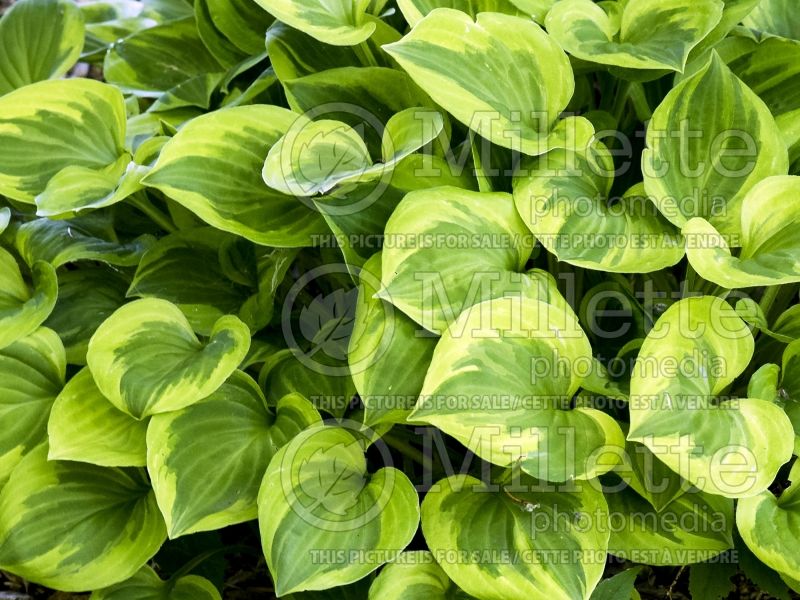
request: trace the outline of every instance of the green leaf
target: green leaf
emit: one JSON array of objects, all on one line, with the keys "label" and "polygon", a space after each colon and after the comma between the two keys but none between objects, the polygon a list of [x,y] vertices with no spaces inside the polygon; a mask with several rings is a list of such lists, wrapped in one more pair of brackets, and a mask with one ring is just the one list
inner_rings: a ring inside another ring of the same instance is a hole
[{"label": "green leaf", "polygon": [[277,450],[303,429],[320,421],[320,417],[307,400],[297,395],[287,396],[280,400],[274,413],[268,408],[262,392],[254,380],[237,370],[217,391],[198,403],[179,411],[153,416],[147,431],[148,468],[162,513],[171,539],[194,532],[217,529],[256,518],[258,490],[270,460]]},{"label": "green leaf", "polygon": [[721,562],[710,562],[698,563],[692,566],[689,573],[689,590],[693,599],[700,600],[725,600],[735,588],[732,579],[738,571],[737,566],[732,562]]},{"label": "green leaf", "polygon": [[143,299],[127,304],[116,311],[97,329],[90,342],[87,357],[87,361],[99,389],[116,407],[137,419],[186,407],[210,395],[224,382],[246,356],[250,341],[250,332],[246,326],[233,315],[219,318],[206,342],[200,342],[194,334],[185,316],[176,306],[166,301],[155,299]]},{"label": "green leaf", "polygon": [[800,40],[800,24],[797,19],[796,7],[791,0],[761,0],[754,10],[742,21],[745,26],[761,32],[794,40]]},{"label": "green leaf", "polygon": [[791,458],[793,434],[789,420],[778,405],[759,399],[721,396],[735,378],[744,371],[753,355],[754,343],[748,327],[723,299],[707,296],[688,298],[675,303],[661,316],[641,347],[631,379],[630,409],[631,427],[627,439],[645,444],[661,461],[701,490],[731,498],[757,496],[770,485],[780,467]]},{"label": "green leaf", "polygon": [[208,226],[195,229],[177,232],[161,239],[144,254],[127,293],[128,297],[159,298],[174,303],[184,312],[195,330],[204,334],[210,331],[217,319],[226,314],[236,314],[252,293],[251,288],[229,279],[225,274],[220,263],[221,246],[235,238]]},{"label": "green leaf", "polygon": [[[261,179],[261,170],[269,148],[289,130],[297,115],[279,107],[253,105],[221,110],[192,120],[165,146],[154,168],[143,180],[145,185],[156,188],[216,228],[242,236],[258,244],[292,247],[311,245],[312,236],[324,233],[327,229],[321,216],[298,199],[273,191]],[[218,177],[217,173],[227,173],[225,178]]]},{"label": "green leaf", "polygon": [[780,367],[775,364],[768,363],[761,366],[753,375],[748,384],[747,393],[748,397],[757,398],[769,401],[775,401],[778,397],[778,383],[780,375]]},{"label": "green leaf", "polygon": [[61,77],[76,63],[81,53],[84,39],[84,19],[78,6],[70,0],[22,0],[10,6],[0,21],[0,53],[3,57],[3,64],[0,68],[0,95],[39,81]]},{"label": "green leaf", "polygon": [[709,560],[733,546],[732,533],[734,517],[732,500],[709,494],[693,491],[683,494],[658,512],[646,501],[630,488],[605,494],[611,519],[609,526],[611,530],[609,553],[619,558],[656,566],[686,565]]},{"label": "green leaf", "polygon": [[518,8],[514,4],[522,5],[527,2],[523,0],[516,3],[512,0],[398,0],[397,4],[405,19],[412,28],[428,14],[438,8],[451,8],[465,13],[474,19],[481,12],[501,13],[518,16],[525,16],[526,12],[523,7]]},{"label": "green leaf", "polygon": [[101,323],[125,302],[125,293],[129,283],[128,279],[116,270],[108,267],[98,266],[73,270],[64,270],[58,274],[58,298],[54,307],[44,324],[58,333],[66,349],[67,363],[75,365],[85,365],[89,340]]},{"label": "green leaf", "polygon": [[674,87],[654,113],[647,130],[647,147],[643,152],[642,165],[646,190],[664,216],[681,228],[693,217],[704,217],[722,234],[741,235],[741,216],[743,199],[746,193],[765,177],[786,174],[788,166],[788,156],[779,131],[767,107],[749,88],[733,75],[714,52],[710,61],[700,70]]},{"label": "green leaf", "polygon": [[683,241],[676,229],[658,211],[639,183],[619,198],[610,199],[614,176],[613,157],[604,145],[597,143],[578,153],[559,149],[523,163],[514,183],[514,199],[519,214],[539,241],[561,261],[585,268],[611,272],[632,273],[656,271],[676,264],[684,255]]},{"label": "green leaf", "polygon": [[365,16],[371,0],[334,0],[326,5],[312,0],[255,0],[259,5],[279,20],[324,43],[339,46],[351,46],[362,43],[370,37],[376,28],[375,24]]},{"label": "green leaf", "polygon": [[637,577],[641,571],[643,567],[633,567],[620,572],[609,578],[605,579],[598,584],[591,596],[589,600],[631,600],[636,592],[634,585]]},{"label": "green leaf", "polygon": [[481,301],[500,296],[507,290],[520,288],[523,283],[522,272],[531,253],[533,241],[527,227],[517,214],[511,195],[503,193],[478,193],[452,187],[438,187],[433,189],[414,191],[405,196],[386,224],[385,235],[392,243],[382,254],[382,289],[378,294],[428,330],[440,334],[454,321],[462,311]]},{"label": "green leaf", "polygon": [[352,378],[365,408],[364,424],[374,426],[379,423],[403,422],[410,413],[419,394],[437,341],[436,337],[421,332],[419,326],[383,299],[374,297],[380,286],[380,253],[367,261],[360,273],[360,284],[353,329],[349,344],[348,357]]},{"label": "green leaf", "polygon": [[47,438],[47,420],[52,404],[64,385],[66,365],[63,346],[57,335],[49,329],[41,328],[34,333],[0,350],[0,419],[5,424],[0,431],[0,490],[22,457]]},{"label": "green leaf", "polygon": [[[534,22],[518,17],[494,13],[481,13],[475,22],[467,13],[441,7],[427,15],[401,41],[383,47],[434,100],[458,120],[497,145],[531,155],[539,155],[555,147],[585,147],[594,132],[590,122],[581,117],[558,120],[574,93],[574,79],[568,58],[557,44]],[[498,74],[487,78],[487,73]]]},{"label": "green leaf", "polygon": [[138,32],[112,45],[105,57],[103,71],[105,79],[125,92],[145,97],[157,98],[163,94],[193,79],[215,73],[222,73],[225,69],[208,51],[200,38],[194,17],[167,22]]},{"label": "green leaf", "polygon": [[25,223],[17,229],[14,241],[16,249],[27,264],[32,266],[38,261],[45,261],[57,268],[69,263],[81,261],[98,261],[109,265],[129,267],[137,265],[146,251],[155,241],[151,235],[144,235],[128,243],[108,239],[115,235],[108,222],[101,220],[78,219],[71,221],[40,218]]},{"label": "green leaf", "polygon": [[52,266],[44,262],[37,262],[31,267],[32,279],[32,290],[26,284],[15,258],[0,246],[0,349],[32,333],[47,319],[54,307],[58,293],[58,285],[56,273]]},{"label": "green leaf", "polygon": [[48,459],[76,461],[111,467],[146,466],[146,442],[147,422],[139,421],[118,409],[105,398],[97,387],[88,368],[84,368],[70,380],[54,401],[47,427],[49,446]]},{"label": "green leaf", "polygon": [[[609,533],[603,523],[608,516],[608,509],[601,493],[587,485],[580,491],[563,492],[537,489],[537,485],[527,477],[517,486],[496,488],[467,475],[455,475],[439,482],[427,494],[422,504],[422,529],[429,548],[439,558],[442,569],[466,593],[485,600],[504,600],[587,599],[602,576]],[[563,561],[559,556],[574,557]]]},{"label": "green leaf", "polygon": [[144,566],[132,577],[115,585],[93,592],[89,600],[154,600],[221,600],[220,593],[210,581],[198,575],[188,575],[166,581],[162,580],[150,566]]},{"label": "green leaf", "polygon": [[456,587],[439,565],[435,561],[433,555],[428,551],[409,551],[401,553],[394,562],[385,566],[369,588],[369,600],[465,600],[471,598]]},{"label": "green leaf", "polygon": [[639,0],[635,2],[607,2],[596,4],[590,0],[564,0],[555,3],[544,21],[548,32],[565,51],[582,60],[629,69],[641,69],[683,71],[691,50],[707,36],[719,22],[723,13],[723,2],[719,0]]},{"label": "green leaf", "polygon": [[250,55],[258,54],[264,51],[265,43],[265,35],[273,19],[253,0],[206,0],[210,16],[218,30],[243,52]]},{"label": "green leaf", "polygon": [[786,401],[783,407],[793,426],[795,437],[795,455],[800,451],[800,342],[794,341],[788,345],[784,351],[782,359],[781,378],[780,386]]},{"label": "green leaf", "polygon": [[[381,468],[373,474],[368,473],[362,445],[348,430],[321,426],[307,429],[278,451],[268,467],[258,498],[262,545],[278,596],[298,591],[324,589],[353,582],[367,575],[388,560],[395,558],[412,539],[419,524],[418,498],[413,486],[402,472],[390,467]],[[338,551],[363,551],[362,557],[354,562],[318,559],[313,556],[335,556]]]},{"label": "green leaf", "polygon": [[555,281],[531,277],[523,293],[482,302],[466,310],[444,334],[436,346],[419,399],[409,420],[430,423],[459,441],[483,459],[501,466],[518,465],[526,472],[540,479],[559,482],[596,477],[614,467],[614,461],[600,460],[600,456],[616,448],[619,455],[624,444],[624,436],[616,422],[603,412],[584,408],[570,409],[571,399],[578,390],[585,374],[593,365],[591,347],[574,314],[555,289]]},{"label": "green leaf", "polygon": [[800,579],[800,555],[797,550],[800,525],[800,469],[796,462],[788,478],[793,483],[776,498],[770,491],[765,491],[757,496],[743,499],[738,502],[736,515],[738,528],[744,541],[753,553],[769,567],[795,580]]},{"label": "green leaf", "polygon": [[683,233],[690,242],[687,246],[687,255],[692,266],[700,276],[727,289],[760,286],[766,286],[800,282],[800,209],[793,200],[800,191],[800,177],[790,176],[776,176],[763,179],[745,195],[741,205],[741,250],[736,257],[732,255],[728,243],[709,222],[701,218],[690,219],[683,228]]},{"label": "green leaf", "polygon": [[271,187],[283,193],[298,196],[309,196],[328,193],[335,187],[347,183],[356,183],[380,179],[386,185],[390,184],[391,172],[396,164],[435,139],[444,128],[441,113],[420,108],[409,108],[395,115],[387,122],[382,138],[382,155],[379,163],[374,164],[365,142],[356,130],[341,122],[330,120],[312,121],[305,117],[298,118],[287,134],[270,149],[263,170],[264,181]]},{"label": "green leaf", "polygon": [[661,512],[677,498],[685,493],[689,487],[685,480],[671,470],[653,453],[644,445],[629,441],[626,444],[621,463],[615,467],[614,472],[632,489],[652,506],[656,512]]},{"label": "green leaf", "polygon": [[80,463],[47,461],[47,445],[41,445],[23,459],[0,494],[0,568],[33,582],[66,591],[81,591],[105,587],[129,578],[154,555],[165,539],[165,528],[152,491],[143,473],[138,470],[99,467]]},{"label": "green leaf", "polygon": [[35,83],[0,97],[0,164],[4,165],[0,177],[0,193],[20,202],[34,203],[36,197],[44,191],[49,181],[63,169],[82,167],[96,171],[101,170],[116,162],[124,154],[125,122],[125,108],[122,94],[113,86],[89,79],[70,79]]}]

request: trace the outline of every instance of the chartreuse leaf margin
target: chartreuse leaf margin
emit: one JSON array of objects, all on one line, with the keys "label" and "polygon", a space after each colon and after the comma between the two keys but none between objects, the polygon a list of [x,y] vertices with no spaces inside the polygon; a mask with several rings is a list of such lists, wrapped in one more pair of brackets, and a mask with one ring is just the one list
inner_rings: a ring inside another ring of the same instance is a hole
[{"label": "chartreuse leaf margin", "polygon": [[635,600],[663,589],[667,595],[722,596],[738,581],[748,594],[783,598],[800,589],[800,128],[800,12],[792,0],[400,0],[15,0],[0,7],[0,588],[52,597],[74,593],[92,600],[221,600],[229,596],[369,600]]}]

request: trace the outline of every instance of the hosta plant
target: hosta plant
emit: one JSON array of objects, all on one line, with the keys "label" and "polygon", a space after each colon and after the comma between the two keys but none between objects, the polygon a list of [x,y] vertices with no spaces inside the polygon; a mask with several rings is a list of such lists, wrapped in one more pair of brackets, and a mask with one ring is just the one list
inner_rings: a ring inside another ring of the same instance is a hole
[{"label": "hosta plant", "polygon": [[800,591],[800,51],[800,15],[793,0],[20,0],[0,3],[0,389],[0,590],[55,590],[93,600],[213,600],[264,597],[373,600],[554,600],[759,597],[789,598]]}]

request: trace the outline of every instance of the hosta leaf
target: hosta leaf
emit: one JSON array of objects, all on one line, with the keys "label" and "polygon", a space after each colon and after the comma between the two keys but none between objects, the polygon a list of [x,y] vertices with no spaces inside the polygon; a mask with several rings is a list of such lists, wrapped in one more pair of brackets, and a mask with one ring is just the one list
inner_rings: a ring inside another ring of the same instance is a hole
[{"label": "hosta leaf", "polygon": [[22,0],[9,7],[0,21],[0,53],[4,57],[0,72],[0,95],[4,94],[32,83],[62,76],[78,61],[84,41],[84,19],[78,6],[70,0]]},{"label": "hosta leaf", "polygon": [[776,498],[770,491],[765,491],[757,496],[740,500],[736,512],[737,526],[746,544],[755,555],[769,567],[795,580],[800,579],[800,553],[798,549],[800,534],[800,469],[796,463],[790,474],[791,485]]},{"label": "hosta leaf", "polygon": [[[483,600],[568,600],[587,599],[602,576],[609,533],[605,523],[608,509],[601,493],[588,485],[580,492],[539,491],[529,478],[523,478],[522,485],[496,488],[470,476],[458,475],[441,481],[426,495],[422,505],[422,529],[429,548],[440,560],[440,566],[455,583],[467,593]],[[565,555],[573,557],[566,561],[555,557]]]},{"label": "hosta leaf", "polygon": [[635,581],[642,569],[642,566],[629,568],[601,581],[595,589],[591,596],[591,600],[639,600],[638,593],[635,588]]},{"label": "hosta leaf", "polygon": [[103,223],[77,219],[73,221],[39,218],[23,224],[16,230],[15,245],[18,252],[28,265],[33,265],[38,261],[45,261],[57,268],[69,263],[91,260],[117,266],[134,266],[138,264],[146,250],[155,241],[151,235],[144,235],[128,243],[105,239],[115,234],[101,227]]},{"label": "hosta leaf", "polygon": [[33,84],[0,97],[0,164],[4,165],[0,178],[0,193],[21,202],[33,203],[36,196],[44,191],[51,178],[65,168],[81,167],[100,170],[117,161],[124,151],[125,124],[125,110],[123,96],[115,87],[90,79],[70,79],[62,81],[46,81]]},{"label": "hosta leaf", "polygon": [[369,589],[369,600],[466,600],[470,597],[456,587],[439,565],[435,561],[433,555],[428,551],[408,551],[399,555],[396,561],[384,567]]},{"label": "hosta leaf", "polygon": [[212,56],[224,67],[233,67],[248,57],[239,48],[218,29],[210,14],[208,0],[195,0],[194,4],[196,25],[199,36],[205,46]]},{"label": "hosta leaf", "polygon": [[0,490],[14,468],[24,455],[46,439],[46,425],[51,406],[64,384],[66,366],[63,346],[57,335],[49,329],[41,328],[34,333],[0,350],[0,420],[4,425],[0,432]]},{"label": "hosta leaf", "polygon": [[514,185],[514,199],[518,212],[538,240],[561,261],[585,268],[613,272],[631,273],[656,271],[674,265],[684,256],[683,242],[676,229],[658,211],[638,184],[618,199],[610,200],[614,169],[612,158],[603,144],[598,143],[579,153],[563,150],[556,150],[522,164],[523,175],[516,178]]},{"label": "hosta leaf", "polygon": [[182,409],[215,392],[246,356],[250,341],[250,332],[246,326],[233,315],[219,318],[206,343],[198,340],[180,309],[166,301],[155,299],[143,299],[127,304],[116,311],[97,329],[90,342],[87,357],[87,361],[100,391],[119,409],[138,419],[159,413]]},{"label": "hosta leaf", "polygon": [[136,419],[118,409],[105,398],[97,387],[88,368],[84,368],[68,382],[54,402],[48,423],[49,459],[79,461],[107,467],[146,465],[146,440],[147,423]]},{"label": "hosta leaf", "polygon": [[792,424],[795,433],[794,452],[796,456],[800,450],[800,342],[794,341],[787,346],[783,353],[782,360],[780,388],[785,395],[785,402],[783,407]]},{"label": "hosta leaf", "polygon": [[367,40],[375,30],[376,26],[371,20],[367,19],[366,12],[370,4],[370,0],[334,0],[330,3],[322,4],[313,0],[255,0],[258,4],[276,18],[324,43],[339,46],[352,46]]},{"label": "hosta leaf", "polygon": [[66,591],[81,591],[105,587],[129,578],[155,554],[166,536],[163,520],[158,510],[153,493],[142,471],[47,460],[47,446],[42,444],[23,459],[0,494],[0,568],[36,583]]},{"label": "hosta leaf", "polygon": [[[286,247],[311,245],[311,236],[326,232],[326,227],[321,217],[298,199],[271,190],[261,179],[261,170],[269,148],[288,131],[297,116],[286,109],[273,106],[244,106],[219,111],[191,120],[164,148],[153,170],[144,179],[144,184],[158,189],[214,227],[242,236],[256,243]],[[225,178],[217,177],[222,172],[227,174]]]},{"label": "hosta leaf", "polygon": [[[401,41],[384,47],[426,92],[457,119],[485,138],[500,146],[537,156],[554,147],[584,147],[594,132],[591,123],[582,117],[559,120],[574,92],[574,80],[568,58],[557,44],[534,22],[518,17],[494,13],[480,13],[475,21],[466,13],[441,7],[428,14]],[[498,74],[487,78],[487,73]]]},{"label": "hosta leaf", "polygon": [[253,0],[206,0],[210,16],[218,30],[242,51],[250,55],[258,54],[264,51],[264,39],[268,28],[273,21],[272,17],[267,13]]},{"label": "hosta leaf", "polygon": [[653,507],[656,512],[660,512],[677,498],[687,491],[690,486],[679,476],[671,470],[662,462],[644,445],[632,442],[627,442],[621,463],[614,468],[614,472],[633,490]]},{"label": "hosta leaf", "polygon": [[341,122],[330,120],[312,121],[303,117],[298,119],[287,134],[271,148],[266,160],[263,171],[264,180],[271,187],[286,194],[298,196],[310,196],[327,193],[335,187],[347,183],[356,183],[380,179],[388,185],[392,170],[397,163],[436,138],[443,129],[443,121],[440,113],[419,108],[409,108],[395,115],[387,122],[382,138],[382,154],[380,162],[374,164],[366,144],[356,130]]},{"label": "hosta leaf", "polygon": [[166,581],[162,580],[150,566],[144,566],[132,577],[115,585],[93,592],[89,600],[155,600],[221,600],[220,594],[216,587],[208,580],[198,575],[188,575]]},{"label": "hosta leaf", "polygon": [[747,366],[753,354],[754,342],[748,327],[722,299],[707,296],[688,298],[672,305],[660,318],[641,347],[632,375],[630,402],[631,428],[627,439],[645,444],[661,461],[701,490],[731,498],[755,496],[765,490],[781,466],[791,458],[793,434],[790,421],[778,405],[759,399],[717,398]]},{"label": "hosta leaf", "polygon": [[800,208],[794,200],[800,193],[800,177],[790,176],[764,178],[745,195],[741,208],[741,250],[738,256],[733,256],[726,241],[709,222],[701,218],[691,219],[684,227],[683,231],[687,238],[697,243],[687,245],[687,255],[692,266],[701,277],[728,289],[758,286],[766,286],[800,282]]},{"label": "hosta leaf", "polygon": [[[502,295],[506,290],[519,288],[522,284],[522,272],[531,253],[533,242],[526,226],[517,214],[511,195],[502,193],[478,193],[452,187],[438,187],[410,193],[401,201],[386,225],[385,235],[394,242],[382,254],[382,281],[384,288],[379,294],[425,328],[436,333],[444,331],[464,309],[483,300]],[[453,248],[447,238],[460,241]]]},{"label": "hosta leaf", "polygon": [[125,302],[125,295],[129,282],[125,276],[112,268],[99,266],[74,270],[62,270],[58,276],[58,298],[52,311],[43,324],[56,332],[64,343],[68,364],[86,365],[86,353],[90,338],[103,321]]},{"label": "hosta leaf", "polygon": [[724,5],[721,0],[640,0],[633,2],[608,2],[596,4],[590,0],[563,0],[556,3],[548,13],[545,22],[548,32],[567,52],[580,59],[623,68],[683,71],[690,52],[720,21]]},{"label": "hosta leaf", "polygon": [[706,50],[716,45],[724,38],[759,4],[760,0],[723,0],[724,6],[721,20],[715,27],[693,50],[690,57],[689,62]]},{"label": "hosta leaf", "polygon": [[[287,84],[296,79],[338,68],[359,66],[365,63],[358,47],[327,45],[302,32],[277,20],[268,30],[266,39],[268,55],[278,77],[282,83]],[[382,20],[375,19],[376,31],[365,43],[374,57],[378,67],[391,67],[390,60],[380,46],[397,41],[402,37],[396,30]],[[347,88],[341,88],[340,93],[348,93]]]},{"label": "hosta leaf", "polygon": [[525,471],[540,479],[554,481],[593,478],[614,466],[597,459],[609,447],[622,448],[625,437],[614,419],[599,411],[583,408],[570,409],[570,402],[592,364],[591,346],[572,311],[556,291],[537,289],[537,285],[555,287],[555,283],[531,277],[522,295],[485,301],[468,308],[443,335],[435,349],[418,402],[409,420],[430,423],[458,440],[483,459],[502,466],[517,464]]},{"label": "hosta leaf", "polygon": [[10,209],[6,207],[2,207],[0,210],[0,236],[8,226],[11,218],[11,213]]},{"label": "hosta leaf", "polygon": [[786,174],[788,167],[788,155],[775,122],[764,103],[734,75],[715,52],[710,61],[700,70],[674,87],[654,113],[647,130],[647,148],[643,151],[642,164],[646,191],[667,219],[681,228],[691,217],[703,217],[724,234],[740,235],[740,215],[744,195],[758,182],[768,176]]},{"label": "hosta leaf", "polygon": [[15,258],[4,249],[0,247],[0,349],[36,330],[50,314],[56,302],[58,291],[58,283],[56,273],[53,267],[47,263],[37,261],[32,268],[32,289],[30,289],[23,278]]},{"label": "hosta leaf", "polygon": [[608,553],[623,559],[659,566],[690,564],[710,560],[733,546],[732,534],[734,519],[733,502],[729,499],[701,492],[693,491],[682,495],[657,512],[642,498],[630,489],[605,494],[611,517],[609,525],[611,531]]},{"label": "hosta leaf", "polygon": [[800,25],[797,18],[796,7],[791,0],[761,0],[743,21],[745,26],[761,32],[796,40],[800,40]]},{"label": "hosta leaf", "polygon": [[365,408],[364,423],[369,426],[384,422],[403,422],[410,413],[419,394],[437,341],[436,337],[424,333],[417,324],[384,300],[375,296],[380,285],[380,255],[374,255],[364,266],[360,274],[360,285],[353,329],[349,344],[348,359],[353,380]]},{"label": "hosta leaf", "polygon": [[112,45],[105,57],[103,72],[105,79],[127,93],[156,98],[168,91],[195,78],[225,70],[208,51],[200,38],[194,17],[167,22],[138,32]]},{"label": "hosta leaf", "polygon": [[[389,466],[369,474],[361,443],[346,429],[321,426],[307,429],[278,451],[268,467],[258,498],[260,527],[263,550],[279,596],[297,591],[323,589],[346,584],[360,579],[400,553],[414,536],[419,524],[418,494],[404,473]],[[335,555],[337,551],[363,551],[363,558],[353,562],[314,560],[314,553]]]},{"label": "hosta leaf", "polygon": [[[438,8],[449,8],[461,11],[474,18],[481,12],[487,12],[502,13],[511,15],[524,16],[525,12],[516,6],[513,0],[460,0],[398,0],[397,4],[405,19],[412,28],[429,13]],[[525,4],[527,0],[521,0],[518,4]]]},{"label": "hosta leaf", "polygon": [[257,518],[257,492],[270,460],[277,450],[299,432],[321,419],[307,400],[297,395],[287,396],[279,401],[275,413],[267,407],[263,394],[254,380],[238,370],[215,392],[200,402],[182,410],[154,416],[147,430],[148,470],[171,538],[199,531],[215,529]]},{"label": "hosta leaf", "polygon": [[210,331],[217,319],[226,314],[236,314],[252,293],[249,287],[230,280],[223,272],[219,257],[222,244],[232,239],[230,235],[207,226],[195,229],[177,232],[161,239],[144,254],[128,291],[128,297],[159,298],[174,303],[184,312],[195,330],[202,333]]}]

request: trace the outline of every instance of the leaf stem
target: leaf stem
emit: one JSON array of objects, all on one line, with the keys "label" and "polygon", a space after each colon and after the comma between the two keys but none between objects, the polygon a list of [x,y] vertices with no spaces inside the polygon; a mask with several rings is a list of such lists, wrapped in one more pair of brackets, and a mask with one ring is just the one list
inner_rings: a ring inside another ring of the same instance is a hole
[{"label": "leaf stem", "polygon": [[644,123],[651,119],[653,113],[646,96],[643,84],[639,82],[635,82],[630,84],[628,92],[629,97],[633,104],[634,110],[638,119]]},{"label": "leaf stem", "polygon": [[423,469],[432,470],[432,466],[431,459],[418,449],[413,447],[406,441],[401,439],[394,435],[387,433],[382,438],[385,443],[404,456],[423,466]]},{"label": "leaf stem", "polygon": [[177,232],[177,228],[169,217],[157,208],[145,197],[138,195],[131,198],[131,204],[137,208],[153,221],[157,225],[169,233]]},{"label": "leaf stem", "polygon": [[368,40],[367,40],[354,47],[360,59],[365,66],[371,67],[375,67],[379,66],[377,59],[371,48],[370,48]]},{"label": "leaf stem", "polygon": [[759,306],[769,322],[768,316],[777,297],[781,286],[777,285],[766,287],[763,295],[759,303]]}]

